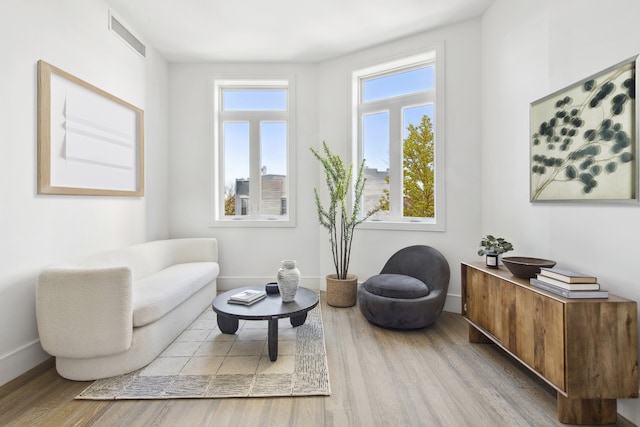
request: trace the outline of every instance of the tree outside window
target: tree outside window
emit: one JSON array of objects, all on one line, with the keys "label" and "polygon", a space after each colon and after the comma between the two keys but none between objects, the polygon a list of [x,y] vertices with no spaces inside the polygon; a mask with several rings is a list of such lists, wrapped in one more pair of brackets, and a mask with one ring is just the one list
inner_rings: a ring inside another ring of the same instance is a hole
[{"label": "tree outside window", "polygon": [[[424,114],[419,125],[408,124],[408,137],[403,141],[403,213],[405,217],[425,217],[430,218],[434,217],[434,204],[435,200],[434,185],[434,141],[433,126],[430,118]],[[389,191],[386,187],[380,200],[380,208],[389,211]],[[384,181],[389,182],[388,174]]]}]

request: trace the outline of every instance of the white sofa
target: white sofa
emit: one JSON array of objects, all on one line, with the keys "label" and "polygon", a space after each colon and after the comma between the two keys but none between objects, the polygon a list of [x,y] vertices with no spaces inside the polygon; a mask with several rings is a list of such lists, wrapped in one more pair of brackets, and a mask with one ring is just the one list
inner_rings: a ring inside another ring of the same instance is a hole
[{"label": "white sofa", "polygon": [[36,315],[41,344],[45,351],[56,357],[56,367],[59,374],[67,379],[83,381],[109,377],[131,372],[150,363],[212,302],[217,290],[216,280],[219,273],[217,240],[211,238],[188,238],[153,241],[98,254],[45,268],[38,277],[36,291]]}]

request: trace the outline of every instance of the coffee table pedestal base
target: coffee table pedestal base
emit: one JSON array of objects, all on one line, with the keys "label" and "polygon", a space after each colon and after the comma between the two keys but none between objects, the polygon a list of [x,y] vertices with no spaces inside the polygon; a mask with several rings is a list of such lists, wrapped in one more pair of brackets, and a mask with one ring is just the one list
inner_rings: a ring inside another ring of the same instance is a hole
[{"label": "coffee table pedestal base", "polygon": [[307,313],[306,312],[300,315],[290,317],[290,322],[293,327],[302,326],[305,322],[307,317]]},{"label": "coffee table pedestal base", "polygon": [[270,361],[276,361],[278,352],[278,333],[279,319],[289,318],[290,323],[294,328],[303,325],[307,318],[307,313],[319,304],[319,298],[318,293],[304,287],[299,287],[296,293],[295,301],[283,303],[280,295],[268,294],[255,305],[246,306],[229,303],[229,299],[237,293],[249,290],[258,291],[265,290],[264,286],[255,286],[229,290],[217,296],[212,303],[212,309],[217,315],[217,323],[221,332],[227,334],[235,334],[239,327],[239,320],[248,321],[268,321],[268,346]]},{"label": "coffee table pedestal base", "polygon": [[[278,316],[268,319],[268,344],[269,356],[271,361],[276,361],[278,352]],[[237,318],[228,317],[218,314],[217,319],[217,324],[221,331],[226,334],[235,334],[239,326],[239,322]],[[306,322],[307,314],[306,312],[300,315],[290,317],[290,322],[293,327],[297,327],[302,325]]]},{"label": "coffee table pedestal base", "polygon": [[279,318],[275,317],[268,320],[268,347],[270,360],[273,361],[277,360],[278,348],[278,319]]},{"label": "coffee table pedestal base", "polygon": [[218,326],[223,333],[228,334],[233,334],[237,331],[239,324],[238,318],[234,318],[218,315],[217,318],[217,322]]}]

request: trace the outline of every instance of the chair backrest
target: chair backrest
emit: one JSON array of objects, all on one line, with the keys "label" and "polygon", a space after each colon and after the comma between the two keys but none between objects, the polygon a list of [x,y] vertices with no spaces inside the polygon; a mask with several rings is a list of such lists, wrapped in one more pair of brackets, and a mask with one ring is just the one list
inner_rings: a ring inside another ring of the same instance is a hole
[{"label": "chair backrest", "polygon": [[418,279],[424,282],[429,287],[430,291],[438,290],[447,291],[450,278],[450,270],[448,262],[441,252],[429,246],[423,245],[414,245],[400,250],[390,257],[382,269],[381,274],[401,274],[410,276]]}]

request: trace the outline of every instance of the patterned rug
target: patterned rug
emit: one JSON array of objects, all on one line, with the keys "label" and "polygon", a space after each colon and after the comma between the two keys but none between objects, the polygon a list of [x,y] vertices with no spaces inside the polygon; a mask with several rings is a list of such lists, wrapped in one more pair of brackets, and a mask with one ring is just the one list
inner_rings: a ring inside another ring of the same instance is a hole
[{"label": "patterned rug", "polygon": [[233,335],[223,334],[217,326],[216,315],[209,306],[154,362],[146,367],[125,375],[96,381],[75,398],[91,400],[148,399],[254,397],[330,395],[329,379],[321,311],[319,305],[309,312],[305,324],[295,328],[291,326],[289,319],[279,319],[278,359],[272,363],[268,356],[267,333],[267,321],[240,321],[238,332]]}]

